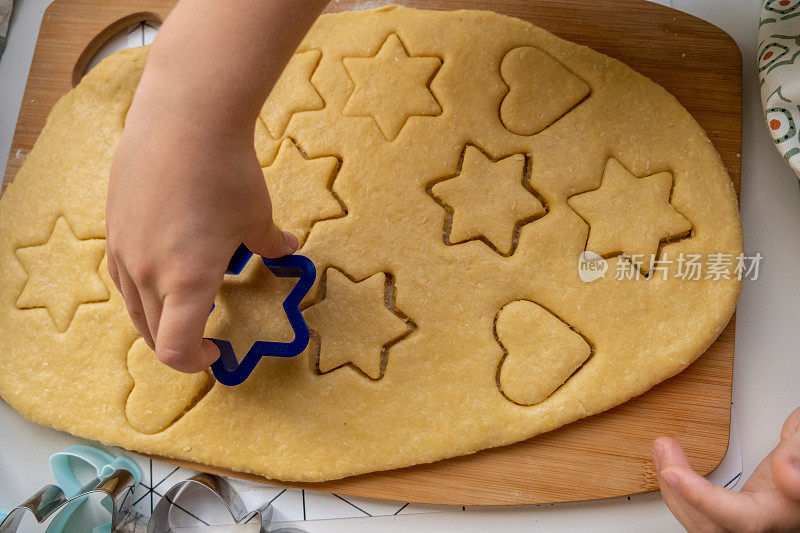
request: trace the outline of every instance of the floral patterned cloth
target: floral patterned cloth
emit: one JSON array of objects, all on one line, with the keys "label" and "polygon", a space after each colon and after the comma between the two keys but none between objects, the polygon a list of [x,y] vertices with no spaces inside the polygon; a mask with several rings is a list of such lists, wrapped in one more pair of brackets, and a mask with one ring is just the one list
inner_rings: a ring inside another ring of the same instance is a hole
[{"label": "floral patterned cloth", "polygon": [[764,0],[759,28],[758,65],[762,99],[767,127],[778,150],[795,172],[800,177],[800,136],[797,131],[800,126],[800,29],[800,0]]},{"label": "floral patterned cloth", "polygon": [[8,27],[10,17],[13,4],[13,0],[0,0],[0,54],[1,56],[5,46]]}]

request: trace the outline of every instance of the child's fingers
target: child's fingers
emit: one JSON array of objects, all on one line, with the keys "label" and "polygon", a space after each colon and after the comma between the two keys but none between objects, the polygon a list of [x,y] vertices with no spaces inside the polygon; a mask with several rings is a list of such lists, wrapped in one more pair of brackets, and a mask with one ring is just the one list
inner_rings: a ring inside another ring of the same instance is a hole
[{"label": "child's fingers", "polygon": [[660,437],[653,443],[654,459],[658,476],[659,486],[663,499],[677,520],[690,532],[699,531],[712,531],[717,528],[709,519],[701,514],[684,500],[676,488],[665,480],[662,471],[666,466],[683,466],[690,468],[688,459],[677,441],[668,437]]},{"label": "child's fingers", "polygon": [[118,267],[116,261],[113,256],[107,248],[106,254],[106,258],[107,268],[109,275],[117,289],[121,293],[121,288],[119,276],[119,272]]},{"label": "child's fingers", "polygon": [[128,312],[134,325],[149,347],[154,348],[155,344],[148,325],[144,309],[139,294],[137,287],[124,268],[118,267],[118,273],[120,281],[120,289]]},{"label": "child's fingers", "polygon": [[162,311],[162,307],[163,303],[159,297],[156,287],[152,285],[146,286],[140,284],[138,287],[141,301],[145,316],[151,336],[155,340],[158,336],[158,327]]},{"label": "child's fingers", "polygon": [[282,231],[272,224],[272,228],[263,232],[254,239],[248,239],[245,243],[248,248],[255,253],[263,257],[272,258],[282,257],[294,253],[298,248],[299,243],[297,237],[292,233]]},{"label": "child's fingers", "polygon": [[770,517],[762,516],[763,512],[749,494],[733,492],[721,487],[716,486],[692,470],[681,466],[666,466],[661,473],[661,477],[664,481],[673,491],[675,497],[688,507],[709,520],[716,525],[717,529],[734,531],[753,528],[748,525],[766,524]]},{"label": "child's fingers", "polygon": [[653,444],[654,458],[657,472],[667,466],[681,466],[691,468],[689,461],[682,448],[679,442],[669,437],[658,437]]},{"label": "child's fingers", "polygon": [[800,508],[800,426],[800,409],[797,409],[788,417],[781,434],[781,441],[774,451],[772,459],[771,470],[774,482],[784,495],[791,500],[797,501]]},{"label": "child's fingers", "polygon": [[142,267],[140,263],[125,264],[124,262],[117,265],[121,275],[132,282],[136,291],[138,298],[138,306],[142,309],[147,328],[149,332],[149,337],[154,344],[150,348],[154,349],[155,340],[157,337],[158,323],[161,312],[161,302],[154,284],[154,273],[152,269]]},{"label": "child's fingers", "polygon": [[780,435],[781,441],[800,435],[800,408],[797,408],[788,416],[782,427],[781,436]]},{"label": "child's fingers", "polygon": [[298,249],[299,243],[298,238],[290,232],[280,230],[274,223],[271,218],[267,217],[267,219],[260,224],[256,224],[252,233],[245,241],[245,245],[254,253],[263,257],[272,258],[282,257],[293,253]]},{"label": "child's fingers", "polygon": [[213,293],[209,297],[205,292],[195,291],[184,291],[186,292],[168,294],[164,300],[156,341],[156,354],[161,361],[171,367],[183,372],[192,373],[201,371],[209,367],[219,356],[219,351],[212,342],[203,340],[204,329],[213,300]]},{"label": "child's fingers", "polygon": [[686,530],[690,532],[697,531],[705,531],[710,530],[713,525],[708,519],[703,517],[683,500],[672,486],[665,482],[662,476],[659,473],[659,486],[662,497],[669,509],[675,517]]},{"label": "child's fingers", "polygon": [[692,470],[688,458],[679,443],[673,439],[662,436],[654,444],[654,456],[659,477],[659,482],[665,502],[684,526],[690,531],[719,531],[738,530],[750,524],[766,520],[770,517],[761,516],[758,505],[749,494],[735,493],[721,487],[716,486]]}]

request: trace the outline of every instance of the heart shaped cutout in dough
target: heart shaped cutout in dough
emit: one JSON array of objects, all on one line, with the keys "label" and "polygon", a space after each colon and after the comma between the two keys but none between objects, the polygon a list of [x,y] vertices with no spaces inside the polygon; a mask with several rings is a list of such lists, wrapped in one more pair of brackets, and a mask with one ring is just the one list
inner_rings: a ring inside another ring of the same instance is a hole
[{"label": "heart shaped cutout in dough", "polygon": [[500,117],[507,130],[519,135],[533,135],[547,128],[589,96],[591,90],[588,84],[552,57],[535,47],[525,46],[512,49],[502,59],[500,71],[502,77],[509,89],[501,104]]},{"label": "heart shaped cutout in dough", "polygon": [[564,321],[540,305],[528,300],[516,300],[505,305],[497,314],[495,330],[498,343],[504,348],[505,354],[498,368],[498,386],[505,397],[515,403],[528,406],[540,403],[550,396],[586,362],[594,351],[587,340]]}]

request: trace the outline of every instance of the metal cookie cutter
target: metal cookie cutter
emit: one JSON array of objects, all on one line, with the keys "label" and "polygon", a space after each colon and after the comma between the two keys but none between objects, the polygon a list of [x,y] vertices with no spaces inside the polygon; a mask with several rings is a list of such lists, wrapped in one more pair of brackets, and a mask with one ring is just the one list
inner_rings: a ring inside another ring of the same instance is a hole
[{"label": "metal cookie cutter", "polygon": [[[303,352],[309,344],[310,333],[299,307],[300,303],[311,288],[316,278],[316,270],[312,261],[303,255],[291,255],[275,259],[261,258],[264,264],[275,276],[300,278],[282,304],[295,336],[291,342],[255,341],[243,359],[239,363],[229,340],[209,338],[220,349],[220,358],[210,366],[215,377],[222,385],[235,386],[245,381],[253,371],[262,357],[293,357]],[[226,273],[236,275],[240,273],[253,254],[250,250],[242,244],[237,249],[230,262]]]},{"label": "metal cookie cutter", "polygon": [[171,530],[169,519],[170,512],[176,500],[183,491],[197,488],[214,497],[226,507],[236,525],[251,524],[258,524],[258,531],[265,532],[272,513],[271,508],[268,503],[253,511],[247,512],[243,503],[233,487],[224,479],[206,474],[199,474],[180,482],[168,490],[154,508],[149,521],[147,531],[149,533],[163,533]]},{"label": "metal cookie cutter", "polygon": [[[26,514],[30,512],[40,525],[55,514],[47,529],[47,533],[60,533],[75,530],[76,513],[92,494],[101,494],[101,505],[109,512],[110,518],[108,522],[94,527],[84,525],[79,529],[99,533],[109,533],[124,524],[131,516],[130,511],[134,489],[141,479],[141,471],[136,463],[125,457],[115,457],[101,450],[87,446],[73,446],[50,457],[50,467],[57,484],[47,485],[25,502],[11,511],[0,523],[0,533],[16,533]],[[78,462],[93,468],[96,477],[83,484],[79,481],[72,467]]]}]

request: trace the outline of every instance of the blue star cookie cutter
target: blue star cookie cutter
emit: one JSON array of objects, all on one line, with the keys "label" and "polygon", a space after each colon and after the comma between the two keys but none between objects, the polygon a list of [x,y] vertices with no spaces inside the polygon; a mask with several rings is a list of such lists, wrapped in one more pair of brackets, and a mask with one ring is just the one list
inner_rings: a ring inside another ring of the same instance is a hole
[{"label": "blue star cookie cutter", "polygon": [[[316,270],[312,261],[303,255],[289,255],[284,257],[273,259],[260,257],[265,266],[277,277],[292,277],[300,278],[284,301],[283,306],[294,334],[294,339],[290,342],[255,341],[245,356],[239,363],[230,342],[224,339],[208,338],[219,348],[220,356],[210,367],[217,381],[227,386],[234,386],[243,383],[251,374],[262,357],[294,357],[303,352],[308,345],[310,337],[309,329],[299,308],[301,302],[313,285],[316,277]],[[253,254],[243,243],[237,249],[229,263],[227,274],[239,275]]]}]

